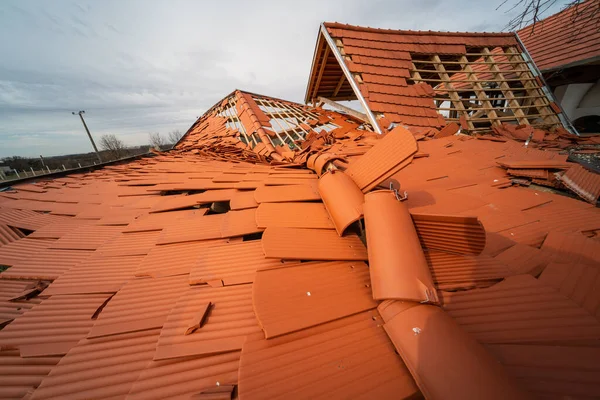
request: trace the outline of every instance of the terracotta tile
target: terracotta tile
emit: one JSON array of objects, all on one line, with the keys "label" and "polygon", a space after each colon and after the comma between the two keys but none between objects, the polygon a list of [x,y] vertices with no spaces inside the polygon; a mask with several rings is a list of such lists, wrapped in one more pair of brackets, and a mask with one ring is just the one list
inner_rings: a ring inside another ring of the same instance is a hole
[{"label": "terracotta tile", "polygon": [[[230,352],[222,354],[197,358],[184,358],[155,361],[150,361],[134,383],[127,397],[133,399],[161,399],[179,396],[189,398],[219,398],[210,396],[213,390],[237,384],[240,352]],[[232,393],[228,393],[230,399]]]},{"label": "terracotta tile", "polygon": [[497,260],[505,265],[516,274],[529,274],[536,276],[544,269],[549,262],[551,257],[549,253],[527,245],[517,243],[494,257]]},{"label": "terracotta tile", "polygon": [[12,280],[0,279],[0,326],[4,326],[25,312],[41,302],[41,299],[36,296],[45,286],[42,282],[31,280]]},{"label": "terracotta tile", "polygon": [[481,343],[491,344],[498,343],[521,343],[556,344],[569,342],[573,344],[580,342],[584,343],[590,340],[596,340],[600,332],[600,322],[585,310],[560,293],[529,275],[517,275],[489,288],[453,293],[442,292],[441,298],[445,309],[458,324]]},{"label": "terracotta tile", "polygon": [[345,172],[349,175],[363,192],[368,191],[392,175],[397,172],[397,168],[412,160],[412,156],[417,150],[416,142],[412,134],[408,131],[401,127],[397,127],[389,133],[375,146],[371,149],[363,156],[349,166]]},{"label": "terracotta tile", "polygon": [[18,350],[0,350],[0,375],[9,381],[0,386],[0,397],[5,398],[24,398],[30,394],[33,388],[36,388],[55,366],[59,361],[61,357],[43,357],[21,358]]},{"label": "terracotta tile", "polygon": [[261,203],[256,212],[256,221],[259,228],[279,227],[296,228],[333,229],[335,228],[324,205],[321,203],[285,202],[286,203]]},{"label": "terracotta tile", "polygon": [[246,190],[244,191],[238,190],[232,197],[230,201],[230,206],[231,210],[239,210],[258,207],[258,204],[255,199],[255,190]]},{"label": "terracotta tile", "polygon": [[145,214],[139,217],[134,221],[128,224],[128,226],[124,228],[123,233],[145,232],[154,231],[159,231],[166,227],[176,220],[181,220],[189,218],[198,217],[204,215],[208,212],[209,208],[198,208],[200,209],[195,209],[157,213],[151,214]]},{"label": "terracotta tile", "polygon": [[84,226],[73,229],[71,232],[64,235],[59,239],[53,242],[50,248],[53,249],[76,250],[95,250],[108,242],[117,236],[122,232],[123,227],[119,226],[91,226]]},{"label": "terracotta tile", "polygon": [[332,262],[330,263],[312,263],[259,271],[256,276],[253,291],[254,311],[267,339],[321,324],[376,307],[377,303],[371,298],[368,267],[362,262]]},{"label": "terracotta tile", "polygon": [[[440,308],[429,305],[418,305],[408,309],[385,321],[384,329],[392,341],[423,394],[427,398],[444,398],[459,399],[484,397],[492,399],[527,399],[527,395],[507,373],[479,343],[459,327],[449,315]],[[440,345],[440,341],[446,344]]]},{"label": "terracotta tile", "polygon": [[410,215],[405,205],[396,199],[392,191],[382,191],[369,192],[365,197],[364,211],[365,215],[365,222],[373,298],[377,300],[392,299],[398,299],[422,302],[437,302],[437,295],[425,257]]},{"label": "terracotta tile", "polygon": [[487,345],[486,347],[505,368],[509,374],[513,376],[522,387],[530,392],[533,397],[560,396],[564,398],[573,397],[597,397],[600,393],[595,378],[598,374],[598,366],[597,361],[600,356],[600,350],[596,347],[552,346],[509,344]]},{"label": "terracotta tile", "polygon": [[171,225],[163,229],[157,243],[158,245],[178,243],[221,238],[222,236],[222,224],[226,217],[226,214],[214,214],[183,220]]},{"label": "terracotta tile", "polygon": [[498,260],[488,256],[480,255],[476,256],[468,255],[453,254],[439,251],[429,251],[425,253],[425,257],[429,266],[432,276],[437,288],[441,290],[451,290],[487,287],[497,283],[508,276],[516,274],[509,267]]},{"label": "terracotta tile", "polygon": [[60,362],[41,383],[33,394],[32,399],[68,398],[76,399],[104,398],[121,398],[126,396],[141,373],[152,359],[159,333],[158,329],[143,332],[127,333],[122,335],[91,339],[83,339],[62,358]]},{"label": "terracotta tile", "polygon": [[552,230],[548,234],[543,243],[542,250],[551,255],[552,259],[559,261],[571,262],[594,265],[600,264],[600,243],[586,237],[579,233],[563,233]]},{"label": "terracotta tile", "polygon": [[567,170],[563,175],[557,175],[557,177],[564,185],[568,187],[576,193],[582,198],[594,205],[596,204],[600,195],[600,175],[587,170],[580,165],[574,165]]},{"label": "terracotta tile", "polygon": [[143,278],[131,280],[119,290],[103,309],[87,337],[92,338],[149,330],[162,327],[171,309],[179,297],[189,288],[187,275],[158,278]]},{"label": "terracotta tile", "polygon": [[[239,389],[240,397],[262,399],[268,399],[288,396],[291,391],[299,398],[316,398],[326,393],[334,393],[340,397],[389,399],[408,398],[416,394],[418,390],[408,371],[394,351],[393,347],[380,327],[381,317],[373,310],[279,337],[266,340],[258,335],[253,335],[244,343],[240,364],[240,374]],[[313,382],[321,382],[318,386]]]},{"label": "terracotta tile", "polygon": [[189,279],[190,284],[194,284],[211,283],[215,281],[221,281],[221,284],[226,286],[236,284],[253,282],[257,270],[283,266],[281,260],[275,259],[266,259],[264,255],[261,242],[257,240],[245,242],[228,244],[222,244],[207,248],[194,258],[189,257],[196,260],[191,268]]},{"label": "terracotta tile", "polygon": [[323,175],[319,181],[318,189],[328,213],[335,226],[337,232],[341,237],[349,225],[361,218],[363,213],[362,209],[364,201],[363,194],[350,177],[342,172],[332,171]]},{"label": "terracotta tile", "polygon": [[32,239],[26,237],[0,247],[0,265],[11,266],[27,260],[31,254],[47,249],[55,243],[55,240]]},{"label": "terracotta tile", "polygon": [[[53,296],[25,313],[0,331],[0,347],[7,349],[19,349],[21,357],[39,357],[64,355],[82,339],[86,336],[94,322],[92,318],[97,309],[108,299],[108,295],[90,294],[92,295],[58,296]],[[43,335],[38,334],[44,331]]]},{"label": "terracotta tile", "polygon": [[[171,311],[161,331],[154,359],[156,361],[191,356],[207,355],[240,350],[247,336],[260,331],[252,306],[252,285],[238,285],[226,287],[211,288],[205,287],[194,287],[181,296]],[[191,322],[205,305],[208,305],[208,310],[198,328],[190,334],[185,334]]]},{"label": "terracotta tile", "polygon": [[100,253],[95,253],[78,262],[73,264],[68,270],[63,273],[44,291],[44,295],[59,295],[80,294],[103,293],[115,293],[128,281],[133,278],[137,267],[143,261],[143,256],[113,257],[107,257]]},{"label": "terracotta tile", "polygon": [[300,184],[298,185],[268,186],[263,186],[256,189],[255,194],[255,200],[259,203],[283,202],[294,201],[305,201],[320,200],[320,196],[317,189],[316,185],[310,184]]},{"label": "terracotta tile", "polygon": [[261,241],[263,246],[263,250],[267,258],[273,258],[289,260],[366,260],[368,259],[366,248],[356,235],[350,234],[340,238],[334,230],[314,229],[284,228],[273,227],[265,230]]}]

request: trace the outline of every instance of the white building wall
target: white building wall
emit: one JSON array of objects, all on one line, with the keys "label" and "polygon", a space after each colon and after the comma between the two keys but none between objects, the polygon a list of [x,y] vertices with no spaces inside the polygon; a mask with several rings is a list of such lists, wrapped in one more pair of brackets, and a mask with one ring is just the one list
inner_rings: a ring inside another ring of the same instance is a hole
[{"label": "white building wall", "polygon": [[600,115],[600,80],[595,83],[584,83],[564,85],[555,88],[554,94],[568,118],[572,121],[584,116],[593,115]]}]

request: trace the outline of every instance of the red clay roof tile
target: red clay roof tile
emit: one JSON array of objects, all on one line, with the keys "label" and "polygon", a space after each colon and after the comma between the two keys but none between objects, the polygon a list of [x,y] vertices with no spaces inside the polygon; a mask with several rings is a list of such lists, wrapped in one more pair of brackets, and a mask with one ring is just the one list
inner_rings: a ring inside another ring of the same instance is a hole
[{"label": "red clay roof tile", "polygon": [[403,203],[397,200],[393,192],[381,190],[369,193],[365,196],[364,214],[373,298],[377,300],[394,299],[421,302],[430,302],[437,303],[438,299],[431,275],[412,220],[407,208]]},{"label": "red clay roof tile", "polygon": [[307,263],[266,270],[258,271],[255,279],[252,297],[256,316],[268,339],[328,322],[363,311],[376,308],[377,304],[371,297],[369,286],[369,274],[367,266],[361,262],[328,262],[326,263]]}]

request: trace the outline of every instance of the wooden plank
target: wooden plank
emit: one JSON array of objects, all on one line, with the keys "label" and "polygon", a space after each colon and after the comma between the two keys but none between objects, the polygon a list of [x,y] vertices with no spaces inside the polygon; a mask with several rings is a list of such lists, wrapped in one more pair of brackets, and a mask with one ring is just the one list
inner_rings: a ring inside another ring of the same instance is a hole
[{"label": "wooden plank", "polygon": [[[528,95],[537,95],[541,98],[536,98],[533,101],[539,113],[544,121],[545,122],[553,124],[560,124],[559,120],[550,107],[545,105],[541,99],[542,96],[546,97],[541,89],[537,84],[537,82],[530,82],[535,80],[531,72],[524,73],[517,73],[523,83],[522,83]],[[522,65],[527,65],[520,53],[515,47],[509,47],[508,59],[512,61],[520,61]]]},{"label": "wooden plank", "polygon": [[345,76],[342,71],[341,77],[333,92],[331,97],[333,97],[337,96],[341,87],[345,80]]},{"label": "wooden plank", "polygon": [[[434,54],[431,58],[438,73],[444,85],[448,89],[454,89],[450,78],[446,71],[444,66],[439,56]],[[468,114],[463,104],[460,96],[454,91],[449,91],[449,95],[453,104],[457,108],[458,112],[467,118],[467,124],[469,129],[474,129],[474,124],[468,120]],[[418,73],[414,73],[417,75],[413,75],[413,79],[418,78]],[[413,67],[414,69],[414,62]]]},{"label": "wooden plank", "polygon": [[[463,71],[472,82],[475,89],[475,93],[479,101],[484,105],[487,112],[487,115],[490,119],[492,124],[500,125],[495,109],[492,105],[483,88],[477,76],[468,64],[463,66]],[[465,56],[461,56],[460,60],[464,62],[468,61]]]},{"label": "wooden plank", "polygon": [[318,73],[316,82],[312,93],[311,98],[315,97],[319,88],[319,87],[327,61],[329,55],[330,47],[326,45],[322,61],[321,66]]},{"label": "wooden plank", "polygon": [[329,105],[335,108],[355,117],[365,122],[369,123],[368,117],[365,114],[340,104],[332,100],[322,97],[318,97],[318,101]]}]

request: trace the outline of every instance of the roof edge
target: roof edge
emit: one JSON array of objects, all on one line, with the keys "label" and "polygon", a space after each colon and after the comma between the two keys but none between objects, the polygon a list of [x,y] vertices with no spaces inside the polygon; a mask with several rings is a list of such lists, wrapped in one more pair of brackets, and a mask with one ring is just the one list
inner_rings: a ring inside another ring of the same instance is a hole
[{"label": "roof edge", "polygon": [[334,22],[323,22],[323,25],[327,28],[334,28],[358,31],[377,33],[405,34],[420,35],[433,35],[437,36],[441,35],[448,36],[470,36],[483,37],[487,36],[496,37],[509,37],[514,36],[514,32],[453,32],[431,31],[432,30],[424,31],[401,30],[365,27]]}]

